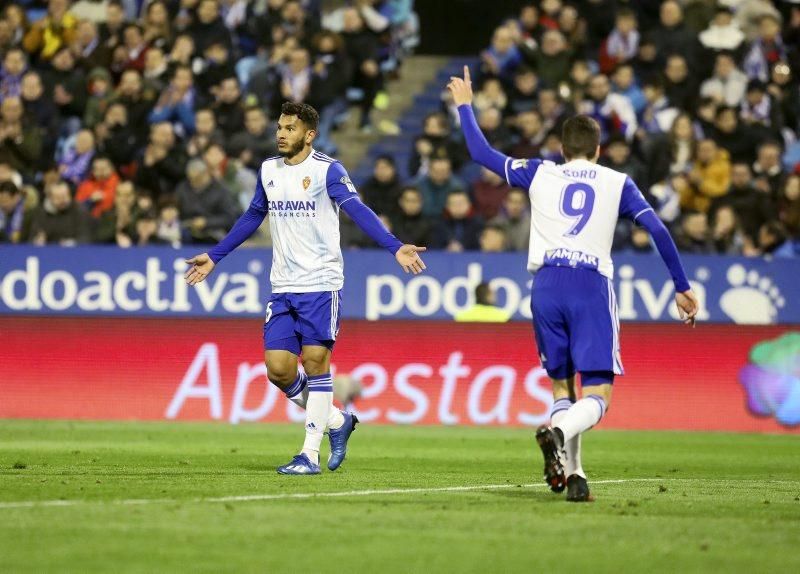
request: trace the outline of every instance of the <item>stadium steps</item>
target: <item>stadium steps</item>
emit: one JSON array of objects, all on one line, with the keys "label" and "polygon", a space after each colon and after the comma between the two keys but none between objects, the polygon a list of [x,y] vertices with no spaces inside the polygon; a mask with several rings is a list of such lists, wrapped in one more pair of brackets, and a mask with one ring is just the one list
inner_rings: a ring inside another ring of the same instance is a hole
[{"label": "stadium steps", "polygon": [[363,162],[368,150],[375,144],[394,138],[383,135],[377,128],[384,119],[397,123],[401,116],[408,108],[413,107],[415,96],[423,91],[432,82],[443,65],[447,62],[447,58],[430,56],[412,56],[405,61],[401,69],[401,77],[388,83],[387,92],[390,97],[389,107],[382,111],[376,109],[373,113],[373,123],[376,127],[374,134],[362,134],[357,126],[360,112],[357,108],[352,108],[347,121],[340,129],[333,134],[333,139],[339,148],[338,157],[351,173]]},{"label": "stadium steps", "polygon": [[[400,135],[372,139],[369,147],[362,155],[356,168],[350,172],[356,185],[363,184],[371,175],[373,163],[376,157],[387,154],[393,156],[397,164],[400,181],[406,181],[411,178],[408,169],[414,139],[421,132],[425,116],[441,109],[441,93],[451,76],[461,74],[465,64],[474,69],[478,62],[476,58],[452,58],[448,59],[427,57],[414,57],[404,66],[404,73],[408,70],[409,75],[417,73],[417,79],[425,81],[421,84],[414,87],[406,83],[405,75],[398,89],[403,90],[403,101],[407,102],[403,109],[402,115],[398,114],[394,120],[400,128]],[[394,105],[396,87],[392,84],[391,91]],[[428,66],[424,73],[416,67]],[[435,66],[434,71],[429,68]]]}]

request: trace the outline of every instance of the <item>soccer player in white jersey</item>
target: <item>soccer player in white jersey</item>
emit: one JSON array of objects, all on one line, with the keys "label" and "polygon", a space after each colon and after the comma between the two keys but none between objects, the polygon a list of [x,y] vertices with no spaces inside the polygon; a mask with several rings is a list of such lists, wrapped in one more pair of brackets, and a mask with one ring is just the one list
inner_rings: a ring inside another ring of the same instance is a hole
[{"label": "soccer player in white jersey", "polygon": [[[340,248],[339,209],[343,210],[377,243],[391,252],[405,271],[417,274],[426,268],[418,254],[426,248],[403,244],[385,228],[374,212],[364,205],[341,163],[312,149],[320,116],[311,106],[287,102],[282,107],[277,130],[278,156],[265,159],[261,166],[254,196],[249,207],[224,239],[208,252],[186,260],[191,266],[185,276],[190,286],[203,281],[219,261],[254,233],[269,213],[273,246],[273,257],[270,278],[273,291],[267,304],[264,331],[265,361],[270,382],[280,388],[291,401],[306,409],[306,437],[301,452],[288,463],[277,469],[280,474],[303,475],[320,473],[319,452],[324,431],[328,427],[331,452],[327,465],[329,470],[336,470],[345,458],[348,440],[358,421],[354,414],[341,411],[334,406],[330,368],[331,353],[339,331],[341,292],[343,285],[343,261]],[[298,356],[302,358],[304,373],[298,369]]]},{"label": "soccer player in white jersey", "polygon": [[[568,501],[587,501],[592,499],[580,459],[580,436],[599,422],[608,408],[615,376],[623,374],[619,345],[619,322],[613,284],[613,263],[610,255],[614,230],[620,216],[631,219],[648,230],[669,270],[675,286],[675,299],[681,319],[693,326],[698,306],[669,233],[631,179],[624,174],[596,164],[599,154],[599,125],[588,116],[575,116],[564,124],[562,139],[563,166],[536,159],[511,159],[491,148],[478,127],[472,109],[472,91],[469,70],[465,66],[463,78],[453,77],[448,85],[458,109],[469,152],[475,161],[505,178],[509,185],[529,190],[532,211],[528,269],[534,275],[531,302],[535,338],[542,363],[552,381],[554,402],[551,412],[551,426],[539,427],[535,436],[545,458],[545,480],[553,491],[560,492],[566,487]],[[577,400],[575,373],[581,374],[582,399]]]}]

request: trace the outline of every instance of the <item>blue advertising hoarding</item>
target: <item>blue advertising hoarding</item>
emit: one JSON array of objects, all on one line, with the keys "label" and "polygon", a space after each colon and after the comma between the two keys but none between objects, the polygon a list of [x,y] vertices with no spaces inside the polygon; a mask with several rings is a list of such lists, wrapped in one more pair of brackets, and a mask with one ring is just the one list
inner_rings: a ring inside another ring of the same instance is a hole
[{"label": "blue advertising hoarding", "polygon": [[[225,259],[205,282],[193,288],[183,282],[184,257],[193,255],[198,249],[145,248],[127,249],[93,246],[70,248],[51,247],[5,246],[0,248],[0,313],[149,316],[263,316],[270,291],[268,275],[272,252],[265,249],[239,249]],[[428,269],[422,276],[407,275],[384,250],[345,251],[345,282],[342,317],[371,320],[401,318],[449,319],[472,302],[472,290],[480,281],[489,281],[497,291],[499,305],[512,312],[516,320],[530,319],[529,296],[532,277],[526,270],[526,254],[514,253],[498,254],[427,252],[424,256]],[[756,324],[800,324],[800,261],[706,256],[688,256],[683,258],[687,272],[701,303],[700,320],[723,323]],[[622,321],[668,321],[677,317],[672,303],[673,287],[665,268],[658,256],[615,256],[615,284]]]}]

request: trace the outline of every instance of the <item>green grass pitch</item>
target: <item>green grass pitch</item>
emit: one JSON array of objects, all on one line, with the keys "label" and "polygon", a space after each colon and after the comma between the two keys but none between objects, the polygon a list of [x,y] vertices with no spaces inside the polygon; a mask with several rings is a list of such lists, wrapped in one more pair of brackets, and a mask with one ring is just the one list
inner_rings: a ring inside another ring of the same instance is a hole
[{"label": "green grass pitch", "polygon": [[584,460],[597,502],[573,505],[546,490],[541,478],[541,461],[530,429],[359,426],[352,439],[349,457],[340,471],[313,477],[278,477],[273,468],[287,461],[302,439],[302,426],[159,423],[116,423],[0,421],[0,572],[426,572],[800,572],[800,436],[592,431],[584,439]]}]

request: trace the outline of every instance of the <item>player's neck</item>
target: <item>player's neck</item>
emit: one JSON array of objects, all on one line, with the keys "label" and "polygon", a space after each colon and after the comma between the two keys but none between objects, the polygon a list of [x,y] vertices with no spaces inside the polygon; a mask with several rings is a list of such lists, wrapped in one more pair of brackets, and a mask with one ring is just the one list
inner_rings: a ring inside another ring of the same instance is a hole
[{"label": "player's neck", "polygon": [[295,155],[290,157],[285,157],[284,160],[285,164],[292,166],[297,165],[301,163],[307,159],[314,149],[309,146],[303,149],[302,151]]}]

